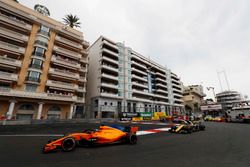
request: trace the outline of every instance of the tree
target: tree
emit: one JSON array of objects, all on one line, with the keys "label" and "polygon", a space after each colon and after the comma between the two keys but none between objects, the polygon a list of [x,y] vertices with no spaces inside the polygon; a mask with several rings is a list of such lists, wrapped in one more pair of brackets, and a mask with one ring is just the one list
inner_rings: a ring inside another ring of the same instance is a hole
[{"label": "tree", "polygon": [[75,14],[74,16],[71,14],[69,14],[64,17],[66,18],[63,18],[64,23],[72,28],[76,27],[80,27],[81,22],[80,24],[79,19]]},{"label": "tree", "polygon": [[47,7],[44,6],[39,4],[37,4],[34,6],[34,10],[46,16],[50,16],[50,13]]},{"label": "tree", "polygon": [[12,0],[14,1],[18,3],[20,2],[17,0]]}]

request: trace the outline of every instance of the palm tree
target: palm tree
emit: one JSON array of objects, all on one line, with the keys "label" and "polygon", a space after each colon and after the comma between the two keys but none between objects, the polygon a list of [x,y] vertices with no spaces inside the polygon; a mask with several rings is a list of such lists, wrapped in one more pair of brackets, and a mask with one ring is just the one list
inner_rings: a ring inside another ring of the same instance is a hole
[{"label": "palm tree", "polygon": [[66,18],[63,18],[64,23],[72,28],[76,27],[80,27],[81,22],[80,24],[79,19],[75,14],[74,16],[71,14],[69,14],[64,17]]},{"label": "palm tree", "polygon": [[17,0],[12,0],[14,1],[18,3],[20,2]]},{"label": "palm tree", "polygon": [[46,16],[50,16],[50,13],[47,7],[44,6],[39,4],[37,4],[34,6],[34,10]]}]

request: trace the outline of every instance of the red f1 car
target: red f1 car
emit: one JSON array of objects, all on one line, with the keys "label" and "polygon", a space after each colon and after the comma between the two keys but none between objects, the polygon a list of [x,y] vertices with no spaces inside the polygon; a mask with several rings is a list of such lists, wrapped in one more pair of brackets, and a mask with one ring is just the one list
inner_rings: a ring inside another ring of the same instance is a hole
[{"label": "red f1 car", "polygon": [[73,149],[77,146],[86,146],[101,145],[114,143],[125,142],[123,143],[135,144],[137,143],[137,139],[136,132],[138,131],[138,127],[133,127],[129,126],[125,127],[121,126],[115,126],[100,126],[99,129],[89,129],[82,131],[84,132],[77,133],[73,133],[58,139],[51,140],[46,144],[45,145],[42,150],[43,153],[48,153],[60,149],[67,152],[70,151],[75,150]]}]

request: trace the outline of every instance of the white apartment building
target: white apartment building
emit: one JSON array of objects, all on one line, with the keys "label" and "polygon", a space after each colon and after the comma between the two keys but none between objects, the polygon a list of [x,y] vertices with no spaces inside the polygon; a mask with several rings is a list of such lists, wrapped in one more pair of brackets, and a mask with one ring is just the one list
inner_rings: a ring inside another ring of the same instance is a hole
[{"label": "white apartment building", "polygon": [[168,69],[139,54],[130,48],[125,46],[123,43],[117,43],[102,36],[100,36],[89,49],[89,65],[87,89],[87,96],[86,98],[87,104],[91,107],[89,115],[92,119],[93,117],[102,118],[117,118],[120,112],[157,112],[164,111],[170,115],[175,111],[183,112],[182,90],[183,92],[182,83],[179,77]]}]

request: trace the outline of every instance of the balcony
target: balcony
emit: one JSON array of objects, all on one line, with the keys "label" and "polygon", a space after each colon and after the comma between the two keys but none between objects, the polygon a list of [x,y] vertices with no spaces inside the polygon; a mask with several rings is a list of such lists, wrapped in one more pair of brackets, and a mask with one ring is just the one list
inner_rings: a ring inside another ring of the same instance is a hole
[{"label": "balcony", "polygon": [[117,81],[118,81],[118,77],[111,75],[103,73],[102,72],[101,77],[111,79]]},{"label": "balcony", "polygon": [[53,64],[56,64],[67,68],[76,69],[80,69],[80,64],[75,61],[71,61],[67,59],[64,59],[58,56],[53,55],[51,59],[51,62],[52,60]]},{"label": "balcony", "polygon": [[88,63],[88,59],[83,57],[80,59],[80,62],[87,64]]},{"label": "balcony", "polygon": [[107,83],[101,83],[100,86],[108,88],[117,89],[118,89],[118,85],[111,84]]},{"label": "balcony", "polygon": [[77,92],[82,92],[82,93],[86,92],[86,88],[84,87],[79,86],[77,90]]},{"label": "balcony", "polygon": [[174,93],[173,94],[174,97],[182,98],[184,96],[182,94]]},{"label": "balcony", "polygon": [[0,67],[1,65],[1,64],[5,66],[17,68],[17,67],[20,68],[22,63],[20,60],[10,58],[2,56],[0,56]]},{"label": "balcony", "polygon": [[116,53],[112,51],[105,48],[102,48],[102,52],[104,52],[108,54],[118,58],[118,53]]},{"label": "balcony", "polygon": [[148,89],[148,85],[147,85],[140,83],[136,82],[132,82],[132,86],[133,85],[143,88]]},{"label": "balcony", "polygon": [[105,40],[104,39],[103,43],[117,50],[118,50],[118,47],[116,45],[112,44]]},{"label": "balcony", "polygon": [[8,43],[0,41],[0,51],[2,49],[6,51],[6,50],[20,54],[22,54],[22,56],[25,52],[25,48],[21,47]]},{"label": "balcony", "polygon": [[69,71],[57,69],[51,68],[50,67],[49,72],[50,74],[61,78],[65,78],[75,80],[80,78],[79,74],[77,73],[71,72]]},{"label": "balcony", "polygon": [[24,35],[20,33],[18,33],[14,31],[8,30],[10,29],[2,28],[1,26],[0,33],[1,35],[12,39],[19,40],[26,42],[28,41],[28,36]]},{"label": "balcony", "polygon": [[0,14],[0,20],[12,25],[18,28],[19,28],[23,29],[27,31],[31,31],[32,27],[32,26],[28,24],[23,21],[17,19],[17,18],[10,16],[5,15],[1,13]]},{"label": "balcony", "polygon": [[142,75],[147,76],[147,73],[143,71],[137,69],[133,67],[131,68],[133,72],[134,71]]},{"label": "balcony", "polygon": [[66,102],[75,102],[77,101],[77,97],[72,95],[66,95],[51,93],[44,93],[28,92],[15,90],[8,88],[10,89],[6,88],[8,89],[0,89],[0,95],[4,96],[17,97],[27,98],[36,99],[54,100]]},{"label": "balcony", "polygon": [[163,85],[162,83],[156,83],[156,86],[159,87],[166,88],[167,89],[168,88],[167,85]]},{"label": "balcony", "polygon": [[86,67],[80,67],[80,72],[85,72],[86,73],[88,71]]},{"label": "balcony", "polygon": [[86,77],[79,77],[79,81],[82,82],[87,82]]},{"label": "balcony", "polygon": [[157,94],[154,94],[154,97],[165,99],[169,99],[168,98],[167,94],[166,96]]},{"label": "balcony", "polygon": [[166,94],[168,94],[168,91],[160,89],[157,89],[156,92]]},{"label": "balcony", "polygon": [[65,101],[72,101],[72,102],[77,100],[77,97],[72,95],[68,95],[53,93],[47,93],[47,98],[54,100]]},{"label": "balcony", "polygon": [[54,48],[53,49],[60,54],[61,54],[68,57],[75,59],[79,59],[83,56],[82,55],[76,52],[71,51],[63,48],[62,47],[54,46]]},{"label": "balcony", "polygon": [[47,80],[46,85],[47,86],[60,88],[65,89],[72,90],[76,90],[78,89],[78,85],[70,83],[63,82],[51,80]]},{"label": "balcony", "polygon": [[45,42],[38,40],[36,40],[34,44],[34,46],[37,46],[45,49],[46,51],[48,47],[48,44]]},{"label": "balcony", "polygon": [[41,78],[38,78],[27,76],[25,80],[27,80],[24,82],[29,83],[39,84],[41,80],[39,79]]},{"label": "balcony", "polygon": [[133,89],[133,93],[142,94],[142,95],[151,96],[155,96],[153,94],[142,90]]},{"label": "balcony", "polygon": [[172,87],[174,88],[175,87],[180,89],[181,90],[182,90],[182,86],[179,84],[172,82]]},{"label": "balcony", "polygon": [[132,61],[132,65],[135,65],[144,69],[147,70],[147,67],[145,65],[138,63],[134,61]]},{"label": "balcony", "polygon": [[141,81],[148,82],[148,80],[142,77],[140,77],[136,75],[132,74],[132,78],[136,79]]},{"label": "balcony", "polygon": [[123,97],[119,97],[118,94],[110,92],[103,92],[99,94],[103,97],[117,98],[121,99]]},{"label": "balcony", "polygon": [[103,68],[107,70],[111,70],[110,71],[118,73],[118,68],[111,66],[103,64],[102,67]]},{"label": "balcony", "polygon": [[87,49],[82,49],[84,50],[81,50],[81,53],[86,56],[90,53],[87,51],[85,50]]},{"label": "balcony", "polygon": [[17,81],[18,79],[18,75],[13,73],[4,72],[0,71],[0,79],[2,80],[13,81]]},{"label": "balcony", "polygon": [[166,73],[165,75],[159,72],[154,73],[159,76],[164,77],[166,80]]},{"label": "balcony", "polygon": [[73,41],[67,39],[59,36],[57,35],[55,38],[55,40],[59,42],[70,46],[78,49],[82,49],[82,45]]},{"label": "balcony", "polygon": [[77,101],[75,102],[80,103],[85,103],[85,98],[83,97],[77,97]]},{"label": "balcony", "polygon": [[118,60],[115,60],[105,56],[102,56],[101,59],[109,62],[113,64],[119,65],[118,64]]},{"label": "balcony", "polygon": [[167,81],[161,78],[157,77],[156,80],[157,81],[164,82],[162,83],[167,83]]},{"label": "balcony", "polygon": [[179,93],[183,93],[183,91],[178,89],[174,87],[173,86],[173,91],[175,91]]}]

